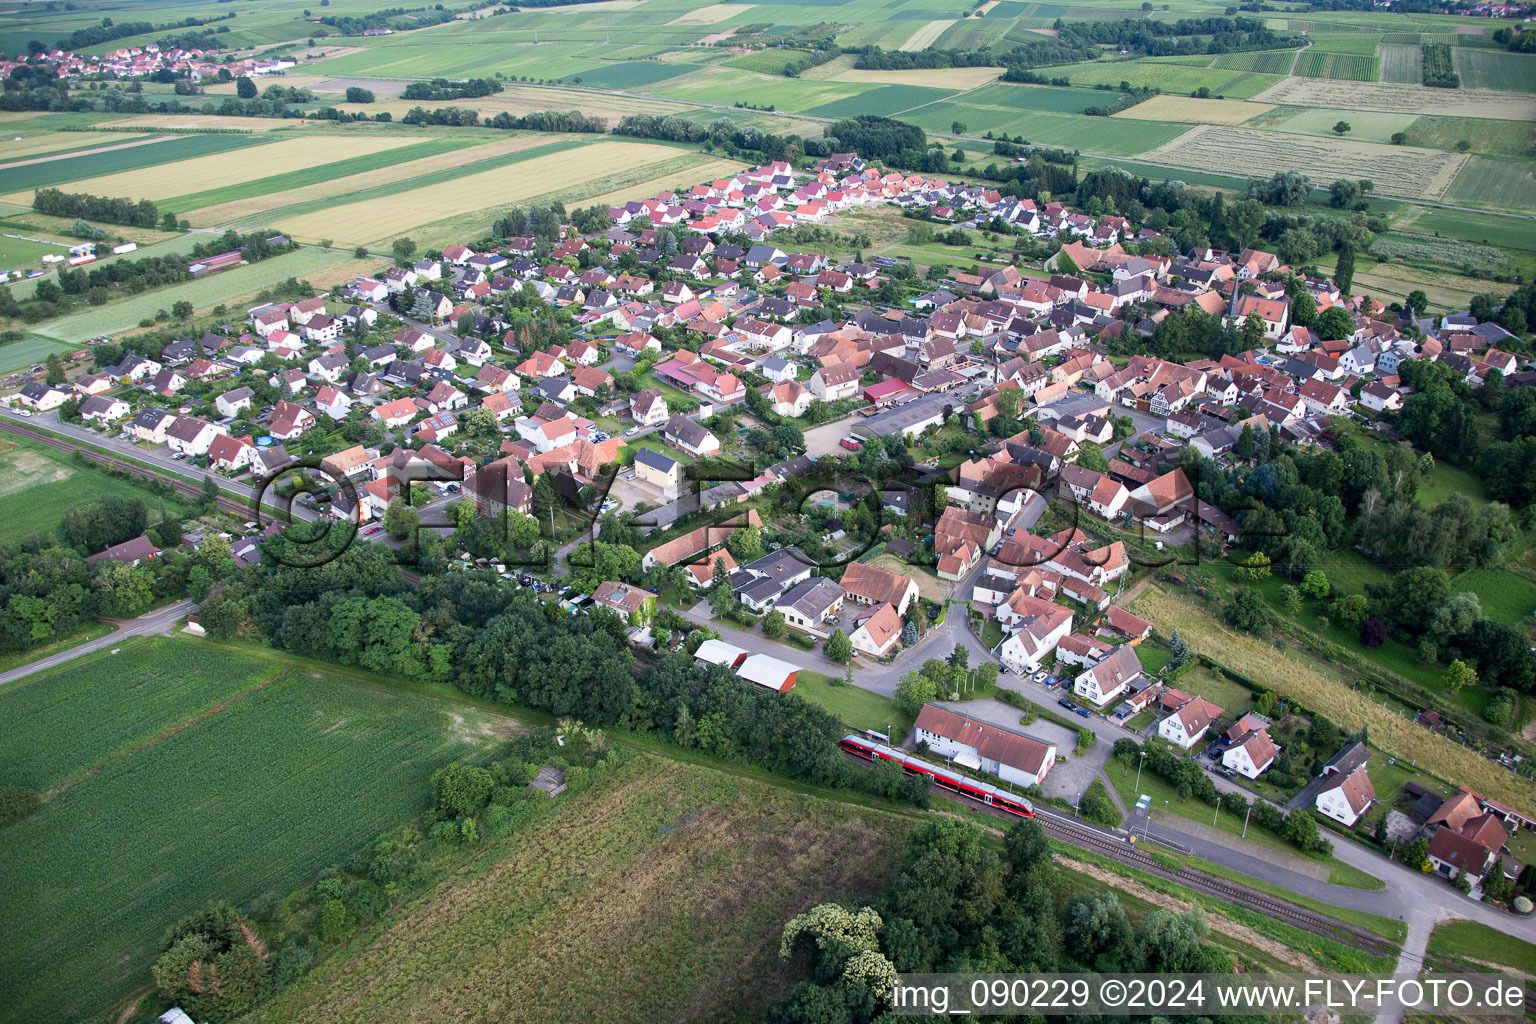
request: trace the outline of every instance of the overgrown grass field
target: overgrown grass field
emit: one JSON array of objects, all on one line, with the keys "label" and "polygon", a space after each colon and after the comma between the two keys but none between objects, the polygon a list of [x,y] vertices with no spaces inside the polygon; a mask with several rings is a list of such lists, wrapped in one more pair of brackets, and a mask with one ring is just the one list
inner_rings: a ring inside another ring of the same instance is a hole
[{"label": "overgrown grass field", "polygon": [[777,956],[779,930],[790,917],[826,900],[859,902],[889,881],[905,827],[901,818],[796,794],[723,772],[645,755],[613,770],[610,777],[561,806],[557,799],[545,819],[485,848],[455,877],[384,918],[374,929],[249,1017],[249,1024],[344,1022],[390,1024],[440,1019],[473,1021],[515,1019],[522,1024],[587,1020],[618,1022],[761,1021],[768,1004],[784,995],[793,979]]}]

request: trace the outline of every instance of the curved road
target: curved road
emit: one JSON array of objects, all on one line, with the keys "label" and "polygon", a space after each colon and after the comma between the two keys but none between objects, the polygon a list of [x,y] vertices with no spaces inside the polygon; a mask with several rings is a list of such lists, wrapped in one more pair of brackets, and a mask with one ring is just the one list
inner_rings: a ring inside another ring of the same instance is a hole
[{"label": "curved road", "polygon": [[120,621],[114,632],[28,663],[17,668],[0,674],[0,686],[52,668],[96,651],[118,644],[131,637],[167,633],[177,620],[188,614],[195,606],[191,600],[185,600],[150,611],[135,619]]}]

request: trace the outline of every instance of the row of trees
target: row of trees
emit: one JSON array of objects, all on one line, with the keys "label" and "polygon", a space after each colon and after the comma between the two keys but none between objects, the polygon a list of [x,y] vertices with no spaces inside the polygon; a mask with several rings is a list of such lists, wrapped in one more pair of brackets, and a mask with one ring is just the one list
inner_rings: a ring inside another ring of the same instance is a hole
[{"label": "row of trees", "polygon": [[150,199],[136,201],[126,198],[112,198],[81,193],[71,194],[55,188],[46,188],[35,191],[33,207],[37,212],[59,217],[76,218],[140,227],[156,227],[160,221],[159,211]]}]

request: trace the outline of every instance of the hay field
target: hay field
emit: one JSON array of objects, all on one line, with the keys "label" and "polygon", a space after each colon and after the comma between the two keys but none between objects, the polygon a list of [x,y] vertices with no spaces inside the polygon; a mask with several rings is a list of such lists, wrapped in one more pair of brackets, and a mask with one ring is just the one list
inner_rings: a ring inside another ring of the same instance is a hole
[{"label": "hay field", "polygon": [[458,178],[450,187],[434,185],[358,202],[344,203],[274,223],[301,242],[328,237],[348,244],[386,241],[422,225],[471,211],[484,209],[566,189],[570,205],[584,205],[579,185],[602,177],[621,167],[639,168],[649,164],[658,164],[680,155],[677,149],[656,144],[602,141]]},{"label": "hay field", "polygon": [[1259,171],[1295,170],[1308,175],[1314,182],[1327,183],[1339,178],[1370,178],[1379,194],[1420,199],[1440,199],[1467,161],[1467,156],[1368,143],[1290,135],[1281,139],[1276,133],[1229,127],[1199,126],[1142,156],[1148,161],[1169,163],[1240,176],[1252,175]]},{"label": "hay field", "polygon": [[471,159],[478,160],[493,158],[547,143],[562,136],[529,134],[493,140],[469,150],[460,150],[372,171],[348,176],[331,181],[202,208],[185,214],[195,225],[225,224],[289,206],[357,193],[463,165]]},{"label": "hay field", "polygon": [[1004,69],[997,67],[968,67],[963,68],[893,71],[879,71],[850,69],[831,76],[832,80],[860,84],[895,84],[920,86],[954,90],[965,90],[977,88],[997,79]]},{"label": "hay field", "polygon": [[193,113],[177,114],[144,114],[114,122],[115,125],[153,129],[188,128],[213,129],[232,129],[247,132],[262,132],[285,128],[292,129],[294,121],[281,118],[255,118]]},{"label": "hay field", "polygon": [[[665,24],[672,25],[712,25],[752,9],[756,5],[750,4],[733,4],[717,3],[689,11]],[[583,10],[590,10],[593,5],[583,5]]]},{"label": "hay field", "polygon": [[931,45],[955,23],[953,20],[934,20],[926,23],[912,33],[900,49],[910,51],[915,51],[925,49]]},{"label": "hay field", "polygon": [[1526,121],[1536,120],[1536,98],[1465,89],[1439,89],[1403,84],[1352,82],[1291,77],[1255,96],[1261,102],[1311,107],[1471,117]]},{"label": "hay field", "polygon": [[[379,153],[411,144],[415,140],[403,136],[326,135],[316,134],[277,141],[262,147],[260,158],[234,159],[225,154],[200,157],[72,182],[71,190],[90,194],[159,200],[186,193],[190,187],[209,190],[266,177],[283,170],[317,165],[352,157]],[[18,192],[5,197],[8,202],[30,203],[31,192]]]},{"label": "hay field", "polygon": [[[634,184],[580,200],[579,206],[614,205],[634,199],[648,198],[677,184],[677,172],[668,172]],[[742,160],[720,159],[696,165],[686,172],[690,180],[705,181],[741,170]]]},{"label": "hay field", "polygon": [[640,754],[587,789],[557,796],[508,837],[483,843],[468,863],[426,893],[386,913],[369,931],[244,1019],[251,1024],[412,1024],[426,1020],[539,1024],[575,1021],[735,1024],[766,1019],[769,1004],[786,996],[796,972],[778,957],[777,937],[787,919],[825,901],[863,902],[890,881],[908,822],[894,815],[814,798],[705,767]]},{"label": "hay field", "polygon": [[1274,109],[1271,105],[1237,100],[1197,99],[1172,95],[1156,96],[1113,116],[1122,118],[1196,124],[1237,125]]},{"label": "hay field", "polygon": [[1262,686],[1296,698],[1308,708],[1322,713],[1351,732],[1368,726],[1373,745],[1402,759],[1412,759],[1419,769],[1521,807],[1536,804],[1536,783],[1518,776],[1443,737],[1413,724],[1411,720],[1378,704],[1277,651],[1270,643],[1229,629],[1203,611],[1153,586],[1132,602],[1135,610],[1168,633],[1176,627],[1194,650],[1243,672]]}]

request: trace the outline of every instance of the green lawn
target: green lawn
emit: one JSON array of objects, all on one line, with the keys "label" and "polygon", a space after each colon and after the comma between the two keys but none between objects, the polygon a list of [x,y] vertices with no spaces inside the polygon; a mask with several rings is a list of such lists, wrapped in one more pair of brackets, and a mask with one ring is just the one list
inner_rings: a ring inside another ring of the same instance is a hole
[{"label": "green lawn", "polygon": [[1469,591],[1478,594],[1485,616],[1509,626],[1520,627],[1536,612],[1536,583],[1503,569],[1489,568],[1465,571],[1454,578],[1451,587],[1453,591]]},{"label": "green lawn", "polygon": [[1464,958],[1498,964],[1529,974],[1536,974],[1536,946],[1503,933],[1492,927],[1472,921],[1449,921],[1437,925],[1432,932],[1428,946],[1428,955],[1457,959]]},{"label": "green lawn", "polygon": [[1334,862],[1331,867],[1328,881],[1332,884],[1370,891],[1379,891],[1385,888],[1385,883],[1380,879],[1348,864],[1341,862]]},{"label": "green lawn", "polygon": [[114,1003],[149,984],[147,968],[168,925],[209,900],[223,898],[240,905],[282,897],[426,805],[429,775],[447,761],[484,757],[509,720],[446,706],[433,697],[327,673],[295,670],[282,658],[226,651],[197,640],[156,638],[126,643],[115,656],[106,652],[0,691],[0,712],[8,726],[0,740],[0,761],[8,781],[52,794],[38,812],[6,828],[7,861],[7,884],[0,892],[0,951],[8,965],[6,1000],[12,1019],[100,1019]]},{"label": "green lawn", "polygon": [[42,269],[45,265],[40,261],[43,255],[67,255],[68,251],[67,246],[4,235],[0,235],[0,271],[22,269],[29,270]]},{"label": "green lawn", "polygon": [[54,449],[24,441],[12,442],[7,435],[0,435],[0,542],[17,542],[37,533],[62,540],[58,527],[66,511],[114,495],[141,499],[149,510],[151,523],[156,520],[161,500],[173,514],[182,510],[180,500],[174,496],[162,499],[137,486],[93,466],[80,464]]},{"label": "green lawn", "polygon": [[899,740],[912,728],[913,720],[899,711],[891,700],[856,686],[850,686],[821,673],[802,670],[796,676],[796,684],[791,692],[824,707],[840,717],[847,726],[858,730],[871,729],[891,735],[894,740]]}]

